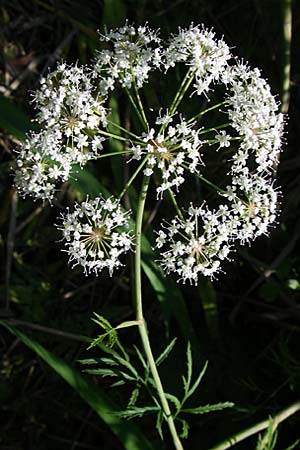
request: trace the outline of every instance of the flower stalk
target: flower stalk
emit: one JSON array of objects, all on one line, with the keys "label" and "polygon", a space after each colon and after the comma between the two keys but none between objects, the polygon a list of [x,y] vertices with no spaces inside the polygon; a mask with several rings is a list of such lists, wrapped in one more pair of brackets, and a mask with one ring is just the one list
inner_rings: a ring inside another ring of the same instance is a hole
[{"label": "flower stalk", "polygon": [[138,203],[136,222],[136,248],[134,260],[134,274],[135,272],[134,288],[136,307],[136,320],[138,324],[140,334],[144,350],[156,387],[158,395],[160,399],[163,410],[176,450],[183,450],[183,447],[177,432],[174,421],[170,409],[155,362],[151,347],[145,319],[143,313],[142,292],[141,269],[141,247],[142,227],[144,212],[150,177],[144,175]]}]

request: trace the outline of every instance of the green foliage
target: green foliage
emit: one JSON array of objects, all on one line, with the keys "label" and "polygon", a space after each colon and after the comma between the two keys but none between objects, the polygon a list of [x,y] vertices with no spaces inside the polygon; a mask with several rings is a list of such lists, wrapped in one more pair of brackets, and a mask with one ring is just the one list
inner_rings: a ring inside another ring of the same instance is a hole
[{"label": "green foliage", "polygon": [[[84,365],[94,365],[97,367],[90,369],[84,369],[84,372],[95,375],[110,377],[114,380],[110,387],[117,387],[128,384],[134,386],[130,396],[126,409],[118,413],[122,418],[131,419],[149,414],[156,414],[156,428],[163,439],[162,426],[163,422],[166,418],[155,389],[155,383],[149,369],[149,366],[140,350],[134,345],[137,360],[140,364],[139,368],[128,353],[121,344],[116,335],[113,337],[113,345],[119,349],[112,349],[112,343],[109,339],[108,345],[103,345],[104,339],[111,334],[113,329],[109,322],[102,317],[97,316],[97,320],[93,319],[96,323],[106,330],[106,333],[95,339],[90,347],[101,344],[100,349],[109,355],[109,357],[91,358],[79,361]],[[182,418],[182,414],[203,414],[233,407],[233,403],[229,402],[193,407],[185,407],[185,404],[196,391],[200,384],[207,370],[208,363],[206,362],[204,366],[193,382],[193,361],[191,345],[188,341],[187,350],[187,375],[182,377],[183,385],[183,395],[182,400],[170,393],[166,393],[167,398],[173,406],[173,417],[181,424],[182,428],[181,437],[187,439],[189,427],[187,420]],[[177,339],[173,339],[156,359],[157,366],[159,366],[167,359],[174,347]],[[141,395],[141,389],[145,398],[145,393],[154,405],[139,406],[135,404]]]},{"label": "green foliage", "polygon": [[292,445],[285,449],[286,450],[291,450],[296,448],[296,447],[300,442],[300,440],[296,440],[298,441],[295,441]]},{"label": "green foliage", "polygon": [[256,445],[256,450],[274,450],[277,441],[278,433],[276,429],[276,427],[274,427],[274,421],[270,417],[269,424],[269,425],[266,431],[263,436],[259,435],[258,440],[257,447]]},{"label": "green foliage", "polygon": [[117,334],[116,329],[112,327],[108,320],[96,313],[93,314],[97,317],[92,319],[95,323],[105,330],[105,333],[101,334],[97,338],[93,340],[88,349],[98,345],[98,344],[104,342],[102,341],[106,340],[106,345],[109,347],[113,347],[117,341],[118,337]]},{"label": "green foliage", "polygon": [[57,357],[46,349],[33,339],[11,326],[0,320],[0,325],[6,328],[32,350],[41,358],[60,376],[69,384],[74,388],[87,404],[100,416],[123,443],[124,447],[128,450],[140,450],[141,448],[151,450],[152,446],[141,433],[136,426],[132,424],[128,425],[121,421],[116,414],[117,409],[114,403],[112,402],[107,394],[91,383],[85,378],[74,368],[61,359]]}]

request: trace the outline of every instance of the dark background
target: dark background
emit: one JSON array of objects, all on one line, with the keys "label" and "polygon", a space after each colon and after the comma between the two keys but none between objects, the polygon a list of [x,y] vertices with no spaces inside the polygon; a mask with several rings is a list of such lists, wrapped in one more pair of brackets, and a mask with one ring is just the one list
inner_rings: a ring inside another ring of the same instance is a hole
[{"label": "dark background", "polygon": [[[200,369],[205,360],[209,359],[209,368],[195,399],[197,405],[232,400],[236,406],[231,410],[193,417],[190,421],[190,433],[185,445],[187,449],[207,449],[223,439],[285,408],[300,397],[300,268],[299,264],[300,142],[300,88],[300,10],[298,1],[292,4],[292,42],[284,41],[284,10],[289,7],[288,2],[276,0],[136,1],[66,1],[2,1],[0,5],[1,22],[0,163],[0,318],[16,326],[56,355],[82,370],[77,360],[89,356],[86,343],[79,340],[82,335],[95,337],[99,331],[90,318],[95,310],[115,324],[133,318],[129,269],[122,270],[111,279],[105,276],[85,278],[79,269],[71,270],[61,249],[60,236],[54,225],[61,210],[75,198],[82,199],[87,188],[97,190],[97,179],[113,192],[118,180],[114,178],[125,167],[111,167],[109,162],[88,165],[83,179],[62,190],[61,196],[53,206],[17,197],[13,185],[14,150],[26,131],[35,126],[30,93],[38,87],[39,77],[55,67],[58,61],[88,63],[99,46],[97,30],[122,25],[127,17],[129,23],[143,24],[147,21],[152,28],[160,28],[163,37],[191,23],[203,23],[225,39],[236,55],[262,70],[278,100],[282,98],[287,52],[291,53],[290,101],[277,184],[281,187],[282,194],[277,226],[272,229],[270,237],[261,237],[250,247],[238,248],[223,274],[214,282],[203,279],[197,288],[183,287],[169,281],[161,304],[148,278],[144,279],[145,312],[154,348],[159,353],[173,336],[179,336],[175,350],[162,370],[162,375],[169,389],[180,393],[180,375],[185,369],[186,338],[191,338],[196,368]],[[86,403],[41,359],[1,325],[0,340],[0,450],[101,449],[122,449],[122,444]],[[280,425],[276,449],[285,450],[300,437],[299,413]],[[164,444],[158,437],[153,418],[148,416],[136,422],[158,450],[172,448],[167,436]],[[119,405],[125,406],[129,391],[124,388],[109,391]],[[139,339],[134,330],[121,336],[128,348]],[[237,449],[256,449],[256,436],[236,445]],[[108,391],[109,380],[90,376],[92,382]],[[148,216],[157,205],[154,192],[148,207]],[[181,307],[189,315],[183,316]]]}]

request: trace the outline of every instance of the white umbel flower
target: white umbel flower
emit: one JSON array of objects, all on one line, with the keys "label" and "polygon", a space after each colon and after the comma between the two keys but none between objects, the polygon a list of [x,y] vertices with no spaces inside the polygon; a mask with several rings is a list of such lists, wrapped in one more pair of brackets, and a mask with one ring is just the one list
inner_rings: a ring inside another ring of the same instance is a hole
[{"label": "white umbel flower", "polygon": [[105,128],[107,124],[107,112],[103,105],[104,98],[98,96],[97,91],[93,83],[93,76],[86,68],[75,65],[71,66],[60,64],[57,70],[42,79],[40,88],[35,95],[35,104],[38,111],[37,120],[44,128],[38,133],[30,133],[19,151],[16,162],[17,166],[15,181],[20,193],[24,195],[28,194],[38,199],[51,201],[55,193],[57,183],[65,182],[69,179],[73,164],[84,166],[89,160],[97,158],[103,147],[102,144],[105,139],[102,135],[96,134],[99,127]]},{"label": "white umbel flower", "polygon": [[139,89],[144,83],[148,81],[149,73],[161,65],[161,56],[162,50],[160,46],[161,41],[156,32],[150,29],[147,25],[136,27],[127,24],[116,30],[112,30],[101,36],[101,40],[111,45],[112,49],[98,52],[95,63],[94,69],[100,78],[99,88],[105,94],[114,88],[116,83],[125,88],[131,88],[134,82]]},{"label": "white umbel flower", "polygon": [[67,138],[78,137],[86,134],[86,130],[92,131],[97,129],[101,123],[102,127],[107,127],[107,112],[104,106],[105,96],[100,96],[94,83],[94,75],[90,70],[83,66],[74,65],[68,66],[63,63],[58,66],[56,70],[40,80],[40,88],[35,94],[34,99],[36,107],[38,111],[37,120],[43,127],[48,128],[59,126],[60,130]]},{"label": "white umbel flower", "polygon": [[134,241],[132,234],[124,229],[128,224],[130,212],[123,212],[118,200],[113,198],[105,199],[101,196],[94,199],[88,199],[80,204],[75,202],[74,211],[62,215],[63,224],[58,227],[62,230],[69,259],[73,266],[80,265],[84,268],[84,273],[89,274],[93,272],[97,275],[104,269],[108,269],[109,275],[112,276],[114,270],[123,265],[119,258],[133,248]]},{"label": "white umbel flower", "polygon": [[188,124],[182,117],[178,123],[173,125],[169,125],[173,120],[167,113],[164,117],[160,116],[156,121],[156,125],[162,125],[156,134],[154,128],[150,129],[148,133],[144,133],[141,137],[141,142],[136,145],[132,145],[130,149],[133,153],[132,159],[140,159],[147,156],[147,165],[144,174],[150,177],[156,168],[161,172],[162,181],[157,188],[157,196],[162,198],[164,191],[169,189],[177,191],[179,187],[185,180],[185,173],[199,173],[199,167],[202,163],[200,150],[203,143],[199,136],[199,130],[193,129],[193,123]]},{"label": "white umbel flower", "polygon": [[232,167],[232,173],[238,173],[246,166],[249,155],[254,154],[257,172],[262,173],[271,173],[278,162],[282,141],[284,118],[283,114],[278,113],[278,105],[271,93],[269,84],[262,78],[259,69],[252,70],[242,63],[239,63],[235,66],[227,67],[222,74],[222,78],[227,88],[227,111],[232,127],[238,134],[241,138],[241,142],[238,155],[234,157],[234,163]]},{"label": "white umbel flower", "polygon": [[198,207],[194,207],[191,203],[186,219],[176,216],[170,223],[166,223],[158,233],[156,241],[157,247],[162,249],[160,262],[166,273],[176,273],[180,280],[184,283],[188,281],[192,284],[197,285],[201,275],[213,277],[221,270],[221,261],[228,258],[230,250],[230,245],[227,234],[221,231],[211,234],[209,230],[200,231],[205,221],[207,210],[204,206]]},{"label": "white umbel flower", "polygon": [[39,133],[32,133],[22,145],[16,160],[15,183],[20,194],[24,196],[28,195],[32,196],[36,199],[49,200],[51,201],[55,192],[55,184],[59,181],[63,182],[68,180],[70,174],[72,158],[71,159],[67,149],[63,149],[61,132],[57,129],[44,130]]},{"label": "white umbel flower", "polygon": [[179,32],[170,39],[166,52],[165,65],[167,69],[174,67],[177,62],[182,62],[191,68],[194,73],[195,78],[194,83],[195,90],[198,95],[208,92],[212,84],[219,80],[224,69],[227,65],[227,61],[232,57],[228,46],[222,39],[217,40],[213,31],[205,29],[205,27],[200,25],[196,26],[192,25],[187,29],[183,29],[179,28]]},{"label": "white umbel flower", "polygon": [[[68,181],[74,164],[78,164],[82,166],[89,160],[94,159],[102,146],[101,142],[105,139],[98,137],[91,141],[91,148],[85,148],[88,144],[80,143],[84,147],[67,145],[66,141],[58,127],[41,130],[39,133],[31,133],[26,140],[21,146],[16,160],[15,183],[21,195],[29,195],[37,199],[47,200],[51,201],[55,194],[57,184]],[[94,140],[96,141],[93,147]]]}]

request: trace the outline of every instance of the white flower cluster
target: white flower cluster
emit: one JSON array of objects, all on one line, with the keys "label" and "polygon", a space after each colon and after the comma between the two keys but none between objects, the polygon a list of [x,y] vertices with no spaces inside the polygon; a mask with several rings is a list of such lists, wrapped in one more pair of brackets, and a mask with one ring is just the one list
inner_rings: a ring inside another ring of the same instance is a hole
[{"label": "white flower cluster", "polygon": [[[188,29],[181,29],[164,45],[156,32],[145,26],[134,27],[126,23],[122,28],[104,33],[101,39],[106,48],[98,53],[91,69],[60,64],[57,70],[41,81],[41,88],[35,96],[35,103],[39,111],[37,119],[44,129],[39,133],[32,133],[22,147],[17,160],[16,183],[21,193],[44,199],[53,197],[57,181],[68,181],[73,164],[84,165],[89,159],[98,158],[104,139],[112,133],[104,131],[108,122],[104,103],[110,91],[121,87],[128,94],[144,130],[139,136],[116,125],[126,135],[119,140],[126,141],[127,150],[132,154],[131,160],[139,160],[145,175],[150,177],[156,169],[160,171],[161,179],[157,186],[157,196],[161,198],[168,189],[177,193],[188,175],[193,173],[219,192],[220,204],[213,209],[206,205],[189,207],[186,220],[181,214],[158,232],[157,247],[162,249],[162,265],[167,272],[176,272],[181,280],[196,284],[200,274],[212,277],[221,270],[221,261],[227,258],[234,242],[246,243],[267,232],[276,217],[277,194],[273,181],[273,171],[278,163],[284,119],[266,81],[262,78],[258,69],[252,69],[236,60],[222,39],[217,39],[214,32],[203,27],[191,25]],[[65,216],[64,234],[71,260],[84,266],[86,273],[100,271],[106,266],[112,274],[112,268],[120,266],[119,255],[127,251],[132,244],[132,235],[118,230],[127,220],[117,201],[99,198],[76,206],[74,212]],[[147,82],[155,69],[159,69],[163,78],[178,64],[186,67],[186,74],[168,110],[161,108],[154,122],[149,119],[155,115],[143,107],[139,89]],[[228,181],[226,188],[220,189],[205,178],[205,163],[211,152],[211,145],[222,154],[219,159],[225,162]],[[193,95],[204,95],[205,104],[210,101],[209,95],[214,87],[216,91],[225,93],[223,99],[204,110],[195,110],[198,100],[193,99],[191,106],[184,109],[184,116],[180,113],[181,103]],[[225,124],[211,123],[212,113],[218,120],[226,115]],[[193,117],[189,117],[187,111],[193,111]]]},{"label": "white flower cluster", "polygon": [[[271,184],[263,178],[256,176],[247,178],[242,176],[235,178],[232,189],[228,188],[228,193],[223,195],[231,200],[230,205],[221,205],[215,210],[210,210],[206,204],[196,208],[191,204],[186,218],[176,216],[172,221],[157,232],[156,244],[157,248],[167,247],[167,249],[161,252],[161,264],[166,273],[175,272],[184,283],[188,281],[196,286],[200,275],[214,277],[221,269],[221,262],[228,257],[234,242],[244,243],[254,239],[262,234],[266,234],[270,225],[276,219],[277,194]],[[238,190],[244,193],[244,200],[240,199],[236,194]]]},{"label": "white flower cluster", "polygon": [[215,39],[215,33],[206,29],[202,26],[195,26],[191,25],[188,29],[179,29],[179,33],[171,38],[168,46],[166,50],[165,63],[166,70],[170,67],[174,67],[176,63],[183,62],[192,69],[195,78],[194,83],[195,90],[198,95],[208,92],[212,83],[218,81],[224,69],[227,65],[227,61],[232,57],[228,45],[222,40]]},{"label": "white flower cluster", "polygon": [[[223,41],[216,41],[206,46],[211,49],[209,55],[217,54],[223,48],[224,52],[220,59],[220,66],[215,71],[209,63],[204,67],[201,62],[199,67],[203,77],[195,75],[196,94],[204,92],[206,96],[212,82],[225,86],[225,99],[220,113],[227,114],[230,122],[226,126],[229,132],[220,129],[215,136],[215,140],[206,141],[211,144],[218,144],[218,149],[231,147],[231,140],[237,141],[237,149],[231,158],[229,173],[232,179],[225,192],[220,190],[219,195],[227,200],[213,211],[206,204],[199,207],[191,205],[186,218],[176,216],[168,226],[164,226],[157,234],[157,248],[162,248],[162,266],[167,273],[175,272],[181,281],[197,284],[199,275],[214,277],[221,269],[221,261],[227,257],[235,242],[246,243],[267,232],[270,226],[275,221],[278,195],[273,182],[272,173],[278,162],[284,121],[283,115],[278,113],[278,106],[266,81],[262,78],[258,69],[252,70],[240,62],[230,66],[227,62],[230,56]],[[207,32],[193,28],[181,31],[178,37],[173,38],[174,43],[169,50],[170,65],[172,65],[172,51],[175,64],[177,51],[179,60],[193,67],[195,62],[185,45],[194,52],[194,41],[203,42],[208,35],[213,41],[214,36]],[[196,85],[197,79],[201,81],[199,90]],[[201,216],[201,232],[199,220]],[[203,31],[203,37],[198,38]]]},{"label": "white flower cluster", "polygon": [[107,127],[106,111],[103,105],[104,99],[99,97],[96,89],[92,82],[92,78],[83,67],[73,66],[69,67],[62,63],[55,72],[49,74],[47,78],[42,79],[40,89],[35,96],[35,104],[38,109],[37,120],[44,129],[38,133],[32,133],[21,147],[16,162],[17,166],[15,182],[18,189],[22,195],[31,195],[38,199],[51,200],[55,192],[55,183],[67,181],[70,175],[72,165],[77,164],[83,166],[88,160],[96,158],[102,148],[103,137],[96,134],[99,126]]},{"label": "white flower cluster", "polygon": [[234,156],[232,170],[235,173],[243,171],[249,158],[249,154],[254,153],[257,172],[271,172],[278,162],[278,158],[281,145],[281,139],[284,119],[283,114],[278,114],[278,106],[270,91],[270,88],[266,81],[262,78],[258,69],[251,70],[245,65],[240,63],[232,67],[227,67],[222,76],[222,81],[227,87],[228,95],[226,101],[228,108],[228,115],[232,126],[241,138],[241,143],[238,153]]},{"label": "white flower cluster", "polygon": [[152,31],[148,26],[140,26],[137,28],[127,24],[126,25],[114,31],[108,32],[101,37],[102,41],[106,42],[112,45],[112,50],[103,50],[98,52],[94,68],[100,77],[100,91],[106,94],[115,87],[116,81],[124,88],[131,88],[132,84],[136,83],[137,88],[141,88],[148,79],[150,70],[160,67],[162,49],[159,45],[161,41],[156,32]]},{"label": "white flower cluster", "polygon": [[162,178],[162,182],[157,188],[157,194],[161,199],[164,191],[174,188],[178,191],[179,186],[185,181],[184,170],[192,173],[199,172],[198,167],[202,162],[200,150],[202,143],[198,135],[199,131],[193,129],[194,123],[188,124],[182,117],[179,124],[169,125],[174,119],[167,114],[155,120],[157,125],[163,125],[156,135],[153,128],[142,136],[142,140],[140,144],[132,145],[131,148],[133,155],[132,159],[140,159],[147,156],[147,165],[144,172],[147,176],[151,176],[156,167],[161,170]]},{"label": "white flower cluster", "polygon": [[106,127],[107,123],[106,116],[106,111],[103,106],[104,98],[98,94],[93,81],[93,74],[84,67],[75,66],[68,66],[65,64],[60,64],[56,70],[40,81],[40,89],[36,93],[34,98],[36,106],[39,111],[37,115],[38,122],[47,128],[58,127],[66,137],[74,140],[76,146],[80,141],[88,138],[85,129],[90,131],[97,130],[101,121],[102,126]]},{"label": "white flower cluster", "polygon": [[84,273],[88,274],[92,272],[98,275],[103,269],[107,268],[111,277],[114,270],[123,265],[120,260],[120,256],[128,252],[133,246],[134,239],[130,232],[121,229],[128,225],[130,211],[123,212],[120,205],[119,201],[113,198],[104,199],[102,196],[94,199],[88,199],[80,204],[75,203],[74,211],[62,215],[63,223],[60,227],[63,232],[63,236],[65,240],[70,262],[74,262],[73,266],[80,265],[84,268]]},{"label": "white flower cluster", "polygon": [[[212,276],[220,270],[220,260],[226,259],[230,250],[230,245],[227,240],[226,229],[222,231],[222,222],[218,222],[218,215],[207,214],[207,210],[206,206],[194,207],[191,203],[186,220],[177,216],[168,224],[164,225],[162,230],[158,232],[156,243],[158,248],[164,247],[167,243],[168,249],[161,252],[161,264],[166,273],[175,272],[184,283],[188,281],[193,284],[197,284],[200,275],[208,276]],[[213,231],[210,222],[214,223],[215,227]],[[202,225],[203,232],[200,231]]]}]

